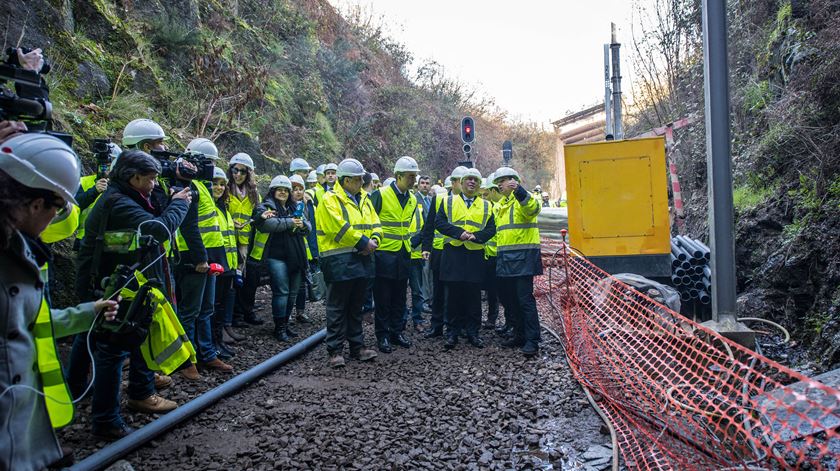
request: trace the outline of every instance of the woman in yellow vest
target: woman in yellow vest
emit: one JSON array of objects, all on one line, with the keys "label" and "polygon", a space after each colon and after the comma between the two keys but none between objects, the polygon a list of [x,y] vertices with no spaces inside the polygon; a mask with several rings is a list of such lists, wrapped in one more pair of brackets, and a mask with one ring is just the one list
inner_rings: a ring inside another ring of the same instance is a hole
[{"label": "woman in yellow vest", "polygon": [[[4,360],[0,380],[0,469],[29,470],[42,469],[52,464],[65,465],[72,463],[72,455],[63,452],[53,430],[67,425],[74,419],[72,399],[63,377],[54,339],[89,330],[97,312],[112,321],[116,313],[117,301],[99,301],[64,310],[51,310],[44,298],[44,284],[39,270],[50,258],[49,250],[38,238],[59,209],[76,202],[73,196],[79,184],[79,166],[75,153],[59,139],[43,134],[24,134],[4,141],[0,147],[0,264],[0,318],[4,334],[0,338],[0,355]],[[5,123],[0,122],[0,135]]]},{"label": "woman in yellow vest", "polygon": [[311,227],[303,209],[303,184],[299,183],[296,190],[298,202],[292,196],[292,182],[288,177],[281,175],[272,179],[268,193],[262,203],[256,208],[252,217],[255,226],[254,247],[250,256],[252,260],[263,263],[267,267],[271,282],[272,296],[272,313],[274,321],[274,335],[277,340],[285,342],[298,334],[288,327],[290,305],[294,307],[296,298],[307,262],[306,249],[304,239]]},{"label": "woman in yellow vest", "polygon": [[231,158],[228,173],[229,210],[235,226],[238,254],[238,263],[244,279],[244,285],[236,290],[235,316],[230,325],[226,323],[225,332],[233,338],[245,339],[233,330],[232,326],[241,326],[243,322],[254,325],[260,325],[264,322],[254,315],[254,299],[259,282],[257,273],[248,274],[246,263],[253,235],[251,223],[251,216],[255,207],[260,201],[256,183],[254,160],[247,153],[237,153]]},{"label": "woman in yellow vest", "polygon": [[[214,314],[212,322],[212,336],[219,358],[226,362],[236,354],[227,346],[224,334],[224,327],[232,322],[235,297],[234,284],[236,277],[238,265],[238,254],[235,228],[231,212],[228,206],[229,195],[227,190],[228,178],[222,169],[215,167],[212,185],[212,193],[216,203],[216,213],[223,239],[228,268],[224,273],[217,277],[216,284]],[[230,337],[231,342],[236,340]]]}]

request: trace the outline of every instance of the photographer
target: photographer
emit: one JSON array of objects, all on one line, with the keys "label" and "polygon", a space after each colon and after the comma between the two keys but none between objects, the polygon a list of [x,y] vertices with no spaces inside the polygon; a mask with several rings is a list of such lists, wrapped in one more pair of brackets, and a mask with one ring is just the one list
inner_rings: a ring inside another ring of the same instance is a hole
[{"label": "photographer", "polygon": [[[77,251],[81,240],[84,238],[84,225],[91,208],[108,186],[108,179],[110,170],[117,157],[121,153],[121,149],[115,144],[108,142],[98,142],[101,140],[96,140],[94,146],[97,162],[97,172],[93,174],[85,176],[80,179],[80,187],[75,196],[81,211],[78,231],[76,237],[76,246],[74,247]],[[103,148],[101,149],[97,148],[100,144]]]},{"label": "photographer", "polygon": [[75,153],[59,139],[41,134],[26,134],[9,139],[0,135],[3,144],[0,156],[0,267],[0,316],[5,334],[0,337],[0,354],[5,360],[0,377],[0,469],[37,470],[52,464],[65,466],[73,457],[60,447],[53,429],[68,425],[73,417],[73,405],[60,371],[54,339],[89,330],[97,311],[108,320],[114,319],[117,302],[101,300],[65,310],[51,309],[44,296],[44,286],[41,269],[50,258],[49,248],[38,240],[40,234],[54,217],[58,209],[74,202],[73,194],[78,186],[79,165]]},{"label": "photographer", "polygon": [[[92,292],[100,286],[100,280],[111,274],[118,264],[131,265],[138,261],[137,235],[138,227],[144,234],[151,235],[160,244],[168,240],[183,220],[192,198],[189,188],[174,194],[170,203],[165,209],[155,204],[151,199],[161,167],[157,159],[140,150],[127,150],[120,155],[112,170],[109,187],[103,194],[100,202],[94,205],[87,219],[85,237],[81,243],[78,260],[77,292],[80,297],[90,299]],[[106,439],[119,439],[134,430],[124,423],[119,414],[120,383],[124,358],[131,355],[127,407],[145,413],[162,413],[174,409],[177,404],[156,394],[154,374],[148,369],[138,347],[129,352],[119,346],[99,340],[95,356],[96,379],[92,404],[92,433]],[[166,280],[165,258],[158,258],[144,273],[145,277]],[[163,248],[158,246],[156,256],[162,254]]]}]

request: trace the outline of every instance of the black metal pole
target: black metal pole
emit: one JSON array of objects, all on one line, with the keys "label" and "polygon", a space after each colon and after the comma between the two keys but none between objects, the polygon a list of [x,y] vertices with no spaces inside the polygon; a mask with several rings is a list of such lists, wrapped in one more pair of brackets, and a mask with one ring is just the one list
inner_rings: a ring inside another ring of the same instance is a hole
[{"label": "black metal pole", "polygon": [[612,42],[610,46],[612,58],[612,95],[613,93],[612,103],[614,116],[613,123],[613,133],[614,139],[619,140],[624,138],[622,119],[621,84],[620,59],[620,43],[617,42],[616,26],[613,22],[611,25],[611,35]]}]

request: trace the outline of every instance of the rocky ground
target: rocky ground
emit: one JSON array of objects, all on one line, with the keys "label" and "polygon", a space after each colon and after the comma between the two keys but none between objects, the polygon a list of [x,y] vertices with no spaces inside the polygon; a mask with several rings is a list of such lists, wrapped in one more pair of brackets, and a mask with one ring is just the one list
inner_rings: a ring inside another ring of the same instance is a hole
[{"label": "rocky ground", "polygon": [[[560,345],[549,335],[545,335],[541,355],[529,361],[516,351],[500,347],[500,339],[489,331],[483,333],[487,346],[479,350],[462,343],[452,352],[444,352],[442,339],[428,340],[411,331],[415,345],[365,363],[349,360],[345,369],[333,370],[326,365],[326,353],[322,345],[206,411],[126,458],[135,469],[377,469],[389,468],[456,469],[602,469],[609,465],[609,436],[600,434],[602,425],[567,368]],[[234,346],[237,356],[231,361],[239,373],[288,347],[271,338],[269,324],[247,330],[252,339]],[[89,435],[89,401],[85,401],[78,409],[76,422],[59,434],[63,444],[74,448],[78,460],[107,444]],[[175,385],[162,394],[182,404],[226,380],[223,375],[208,372],[200,383],[189,383],[175,375]],[[298,326],[302,337],[323,328],[324,303],[314,303],[306,307],[315,322]],[[131,426],[141,426],[155,417],[124,412]],[[260,317],[269,318],[267,293],[259,293]],[[368,344],[373,343],[372,324],[365,325]]]}]

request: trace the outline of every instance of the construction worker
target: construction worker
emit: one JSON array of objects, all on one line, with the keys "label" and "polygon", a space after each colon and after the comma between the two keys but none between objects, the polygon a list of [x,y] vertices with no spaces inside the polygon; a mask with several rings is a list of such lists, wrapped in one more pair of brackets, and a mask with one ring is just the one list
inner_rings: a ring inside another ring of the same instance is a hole
[{"label": "construction worker", "polygon": [[235,295],[234,285],[235,285],[237,269],[239,265],[236,233],[233,219],[229,207],[228,178],[224,170],[215,166],[212,182],[212,193],[216,206],[216,214],[223,240],[227,263],[227,270],[217,277],[214,304],[214,312],[211,325],[212,329],[212,338],[218,357],[224,362],[236,355],[229,347],[227,343],[237,341],[233,337],[224,335],[224,327],[226,323],[232,323]]},{"label": "construction worker", "polygon": [[255,315],[254,308],[254,302],[258,281],[247,273],[247,261],[252,233],[251,216],[255,207],[260,201],[256,183],[255,166],[252,158],[246,153],[236,153],[230,160],[228,172],[228,182],[229,208],[234,225],[237,240],[238,262],[244,282],[243,286],[237,288],[234,318],[230,322],[226,321],[223,334],[228,336],[233,341],[243,341],[246,337],[233,329],[234,326],[241,326],[245,323],[253,325],[260,325],[264,322]]},{"label": "construction worker", "polygon": [[[420,311],[412,314],[416,316],[418,314],[422,317],[422,312],[427,312],[431,313],[431,305],[433,294],[432,286],[433,284],[433,278],[430,260],[423,260],[421,256],[422,272],[422,276],[420,284]],[[431,209],[432,200],[435,194],[431,186],[431,177],[428,175],[421,175],[418,179],[417,189],[415,195],[420,205],[422,221],[425,221]],[[412,290],[412,304],[416,307],[417,300]],[[410,286],[412,282],[410,276],[409,282]],[[422,223],[419,228],[422,232]],[[428,322],[423,321],[424,324]]]},{"label": "construction worker", "polygon": [[538,201],[541,201],[542,195],[542,189],[540,185],[536,185],[534,188],[533,192],[531,193],[534,198]]},{"label": "construction worker", "polygon": [[332,163],[328,163],[323,166],[323,179],[316,187],[315,196],[316,194],[316,206],[321,201],[322,201],[326,192],[331,191],[335,184],[337,168],[336,164]]},{"label": "construction worker", "polygon": [[[484,246],[487,273],[486,274],[485,283],[483,287],[486,294],[488,309],[486,322],[481,326],[485,329],[498,329],[497,332],[503,330],[496,327],[499,311],[498,288],[497,278],[495,273],[496,267],[497,252],[496,239],[495,234],[494,237],[487,241]],[[501,198],[498,188],[493,181],[494,175],[492,173],[487,177],[483,179],[482,188],[484,192],[482,199],[490,202],[492,211]]]},{"label": "construction worker", "polygon": [[[177,315],[196,351],[199,363],[207,369],[230,374],[234,368],[220,360],[212,340],[212,319],[214,311],[216,274],[209,273],[211,263],[220,265],[227,271],[227,258],[224,242],[216,212],[216,205],[209,187],[210,182],[199,180],[177,180],[178,185],[191,188],[197,196],[192,202],[183,222],[177,232],[177,245],[179,252],[180,262],[176,267],[176,289],[178,304]],[[214,160],[218,160],[218,149],[209,139],[197,138],[190,141],[185,150],[188,153],[205,156]],[[190,364],[187,368],[180,371],[184,378],[191,381],[198,381],[201,377],[194,364]]]},{"label": "construction worker", "polygon": [[[131,149],[122,153],[111,173],[108,187],[87,217],[85,237],[81,242],[77,264],[77,295],[82,299],[90,299],[101,286],[102,279],[111,275],[117,266],[137,264],[140,254],[135,234],[151,235],[161,245],[156,248],[155,258],[163,254],[162,244],[170,239],[185,217],[192,198],[191,190],[185,189],[174,194],[170,203],[166,207],[154,206],[150,198],[162,166],[157,159],[140,150]],[[120,417],[120,395],[123,361],[130,355],[128,392],[129,400],[127,406],[132,409],[148,413],[166,412],[178,407],[176,403],[157,395],[154,375],[145,362],[139,348],[128,350],[120,344],[98,338],[95,353],[95,381],[92,405],[92,431],[96,436],[108,439],[118,439],[132,431]],[[167,260],[161,257],[142,273],[145,277],[168,281]]]},{"label": "construction worker", "polygon": [[310,171],[313,170],[306,160],[302,158],[293,158],[290,164],[290,172],[289,176],[295,175],[299,175],[302,179],[306,179],[308,176]]},{"label": "construction worker", "polygon": [[[490,203],[480,198],[478,193],[482,180],[480,173],[476,168],[464,170],[459,182],[460,194],[447,197],[442,203],[435,218],[435,227],[444,237],[444,247],[440,264],[440,279],[447,284],[447,312],[450,317],[450,328],[446,336],[445,348],[449,350],[455,347],[459,336],[465,334],[469,344],[477,348],[483,348],[484,344],[479,335],[481,319],[481,288],[486,279],[484,243],[492,237],[495,231]],[[453,189],[456,180],[453,176]]]},{"label": "construction worker", "polygon": [[[79,185],[79,165],[76,154],[63,142],[49,135],[33,133],[0,138],[0,238],[0,317],[3,321],[4,335],[0,336],[0,350],[3,354],[3,368],[0,372],[0,446],[0,469],[19,470],[38,470],[62,461],[72,463],[72,456],[65,459],[54,430],[69,424],[73,417],[73,405],[61,372],[55,339],[89,330],[97,311],[108,320],[114,320],[117,308],[116,300],[91,302],[65,310],[52,309],[44,298],[41,268],[50,257],[49,248],[37,239],[56,214],[57,209],[76,202],[73,196]],[[0,121],[0,128],[10,128],[9,121]]]},{"label": "construction worker", "polygon": [[541,195],[541,206],[544,207],[555,207],[553,203],[549,201],[550,195],[546,192],[542,192]]},{"label": "construction worker", "polygon": [[361,191],[362,179],[365,171],[361,163],[354,159],[345,159],[337,167],[337,185],[334,191],[327,193],[315,212],[318,223],[318,241],[321,258],[321,266],[327,286],[326,311],[326,344],[330,366],[335,368],[345,366],[343,351],[345,338],[349,344],[351,357],[367,362],[377,356],[375,351],[365,347],[361,310],[368,279],[375,277],[374,259],[373,254],[379,247],[382,237],[380,221],[367,195]]},{"label": "construction worker", "polygon": [[310,171],[305,179],[306,187],[305,193],[308,197],[313,203],[315,206],[315,188],[318,183],[318,175],[316,170]]},{"label": "construction worker", "polygon": [[397,160],[394,167],[395,181],[373,193],[370,200],[381,221],[382,229],[382,241],[375,253],[376,265],[376,277],[374,285],[375,319],[375,328],[379,351],[387,354],[393,351],[392,344],[404,347],[411,347],[411,342],[403,333],[403,317],[406,307],[406,292],[411,264],[411,247],[409,230],[415,217],[418,203],[412,192],[419,170],[417,163],[412,157],[404,156]]},{"label": "construction worker", "polygon": [[533,290],[533,277],[542,274],[539,228],[537,224],[537,217],[540,211],[540,203],[520,185],[521,180],[519,175],[513,168],[501,167],[494,173],[494,181],[503,196],[494,209],[497,234],[496,241],[498,254],[495,274],[500,278],[499,288],[505,309],[506,318],[510,317],[514,330],[514,335],[505,345],[513,347],[521,347],[521,352],[527,356],[538,354],[540,338],[540,325]]},{"label": "construction worker", "polygon": [[[444,327],[450,323],[446,314],[447,296],[446,286],[441,279],[441,258],[444,247],[444,235],[436,229],[436,217],[447,197],[446,195],[435,195],[430,205],[430,210],[424,223],[422,251],[430,252],[433,286],[432,290],[435,294],[432,303],[432,314],[429,328],[425,334],[425,338],[441,337],[444,333]],[[467,167],[457,166],[445,180],[450,189],[449,195],[457,196],[461,189],[460,181]]]},{"label": "construction worker", "polygon": [[378,189],[382,187],[382,183],[380,180],[379,176],[375,173],[370,173],[372,189],[369,193],[372,193],[372,191]]}]

